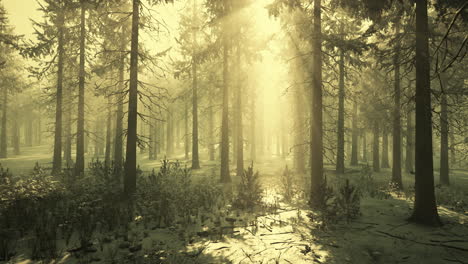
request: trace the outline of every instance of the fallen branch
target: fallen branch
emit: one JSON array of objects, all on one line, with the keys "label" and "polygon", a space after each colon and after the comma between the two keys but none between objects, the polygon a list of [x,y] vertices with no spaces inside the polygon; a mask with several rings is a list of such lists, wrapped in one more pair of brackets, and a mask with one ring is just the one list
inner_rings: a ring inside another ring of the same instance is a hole
[{"label": "fallen branch", "polygon": [[411,239],[396,235],[391,234],[386,232],[380,231],[375,231],[378,233],[383,234],[390,237],[402,240],[410,241],[418,244],[431,246],[442,247],[459,250],[462,251],[468,252],[468,249],[456,246],[442,244],[442,243],[437,244],[426,242],[422,242],[415,240]]}]

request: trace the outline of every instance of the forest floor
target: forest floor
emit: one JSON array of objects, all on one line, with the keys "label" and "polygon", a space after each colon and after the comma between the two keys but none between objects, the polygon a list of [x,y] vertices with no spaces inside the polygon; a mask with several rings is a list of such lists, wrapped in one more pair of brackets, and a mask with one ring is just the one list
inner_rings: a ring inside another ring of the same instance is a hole
[{"label": "forest floor", "polygon": [[[221,225],[213,223],[197,224],[189,227],[176,224],[166,228],[157,228],[145,227],[140,223],[134,223],[131,230],[137,248],[122,245],[123,241],[114,240],[103,246],[95,241],[96,250],[80,258],[65,252],[57,263],[124,263],[123,259],[140,252],[142,259],[157,256],[166,262],[141,262],[145,263],[309,263],[468,263],[468,210],[452,210],[453,208],[439,206],[439,213],[444,225],[438,228],[423,227],[406,221],[412,210],[412,200],[407,198],[401,193],[390,193],[389,197],[381,198],[362,197],[359,217],[348,222],[342,221],[325,226],[318,225],[309,217],[310,212],[304,204],[289,204],[282,201],[280,179],[287,160],[272,157],[256,164],[254,169],[259,171],[266,205],[275,210],[262,210],[251,212],[233,210],[225,213]],[[8,167],[13,172],[24,173],[32,169],[36,161],[47,163],[50,159],[50,154],[45,147],[39,148],[23,149],[23,155],[0,161],[4,167]],[[452,184],[468,193],[468,171],[454,171],[451,176]],[[219,164],[202,162],[203,169],[192,173],[196,175],[216,175]],[[391,171],[384,168],[381,172],[373,174],[375,181],[386,185],[391,176]],[[141,159],[142,169],[146,171],[159,166],[159,162],[153,162]],[[359,177],[360,167],[348,169],[345,177],[351,179]],[[19,254],[8,263],[35,263]],[[404,174],[404,186],[411,186],[414,175]],[[327,166],[328,178],[335,177],[331,166]]]}]

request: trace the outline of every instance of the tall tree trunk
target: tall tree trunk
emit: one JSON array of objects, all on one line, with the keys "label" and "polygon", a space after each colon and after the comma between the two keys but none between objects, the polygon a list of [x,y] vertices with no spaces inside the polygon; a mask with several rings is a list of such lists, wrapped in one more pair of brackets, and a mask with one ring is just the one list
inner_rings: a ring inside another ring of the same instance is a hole
[{"label": "tall tree trunk", "polygon": [[373,170],[374,172],[378,172],[380,171],[379,152],[379,126],[377,121],[374,121],[373,134]]},{"label": "tall tree trunk", "polygon": [[363,157],[362,155],[363,162],[367,162],[368,161],[367,158],[367,138],[366,131],[364,128],[362,131],[362,145]]},{"label": "tall tree trunk", "polygon": [[189,119],[188,102],[188,98],[186,98],[185,101],[185,109],[184,118],[185,124],[184,122],[185,132],[184,140],[185,144],[185,159],[188,160],[189,158],[189,150],[190,141],[189,134]]},{"label": "tall tree trunk", "polygon": [[358,165],[358,152],[359,154],[358,147],[358,140],[359,140],[357,123],[358,121],[358,106],[357,102],[354,102],[353,108],[352,123],[352,141],[351,160],[351,165],[354,166]]},{"label": "tall tree trunk", "polygon": [[111,153],[112,139],[111,141],[112,135],[112,103],[111,96],[108,96],[108,108],[106,126],[106,137],[105,156],[105,163],[106,167],[110,166],[111,162]]},{"label": "tall tree trunk", "polygon": [[[228,70],[229,64],[228,60],[229,44],[228,36],[226,31],[228,30],[227,25],[224,25],[223,40],[223,101],[222,114],[221,137],[221,163],[220,180],[224,183],[231,182],[229,167],[229,103],[229,82],[228,77],[229,73]],[[228,16],[228,11],[225,11],[225,18],[229,17]],[[225,8],[228,9],[227,5]]]},{"label": "tall tree trunk", "polygon": [[25,118],[25,146],[28,147],[32,147],[33,143],[33,121],[31,116],[29,116]]},{"label": "tall tree trunk", "polygon": [[[192,169],[200,169],[199,159],[198,124],[198,94],[197,71],[198,61],[196,52],[197,42],[196,40],[197,36],[197,32],[196,26],[193,26],[193,43],[194,49],[192,55],[192,76],[193,80],[192,89],[193,94],[192,95],[192,108],[193,106],[192,113]],[[196,2],[197,1],[193,0],[193,23],[197,26],[196,6]]]},{"label": "tall tree trunk", "polygon": [[57,68],[58,66],[57,75],[56,105],[55,116],[54,146],[52,174],[57,174],[61,172],[62,166],[62,103],[63,81],[64,48],[64,11],[60,10],[58,14],[58,55]]},{"label": "tall tree trunk", "polygon": [[138,54],[139,22],[139,18],[140,0],[133,0],[132,23],[131,49],[130,56],[130,79],[129,92],[128,115],[127,141],[126,154],[124,191],[127,197],[131,197],[136,191],[136,185],[137,159],[136,155],[137,141],[137,128],[138,106]]},{"label": "tall tree trunk", "polygon": [[122,163],[123,165],[123,115],[124,117],[123,108],[123,103],[125,98],[124,94],[125,86],[124,80],[125,62],[125,51],[126,47],[125,38],[125,31],[123,26],[120,33],[121,35],[120,50],[118,74],[118,84],[117,89],[118,89],[116,97],[117,103],[115,126],[114,154],[114,164],[115,174],[117,178],[117,182],[121,181],[120,175],[123,168]]},{"label": "tall tree trunk", "polygon": [[39,145],[41,145],[42,137],[42,119],[39,113],[39,116],[37,120],[38,124],[38,128],[37,143]]},{"label": "tall tree trunk", "polygon": [[382,130],[383,130],[382,151],[382,158],[381,167],[383,168],[387,168],[391,167],[389,166],[388,147],[388,135],[387,128],[384,127]]},{"label": "tall tree trunk", "polygon": [[13,123],[12,130],[12,143],[14,151],[14,155],[20,155],[20,134],[19,119],[18,111],[17,109],[14,113]]},{"label": "tall tree trunk", "polygon": [[73,167],[72,158],[72,113],[73,97],[70,85],[67,85],[66,92],[66,104],[64,108],[65,114],[65,135],[64,154],[64,158],[66,165],[67,168],[71,168]]},{"label": "tall tree trunk", "polygon": [[255,91],[256,90],[252,89],[251,94],[251,106],[250,104],[251,111],[251,115],[250,134],[250,158],[252,162],[256,162],[256,120],[256,104]]},{"label": "tall tree trunk", "polygon": [[441,102],[440,125],[441,132],[440,153],[440,178],[439,182],[443,185],[449,185],[450,181],[449,180],[449,149],[448,136],[449,132],[448,113],[447,95],[446,93],[447,89],[446,85],[446,81],[442,75],[441,77],[443,86],[441,90],[441,99],[440,104]]},{"label": "tall tree trunk", "polygon": [[414,137],[413,118],[413,114],[411,110],[412,109],[408,109],[407,114],[406,135],[406,141],[405,168],[406,172],[412,172],[414,168]]},{"label": "tall tree trunk", "polygon": [[85,114],[84,110],[85,98],[85,51],[86,23],[85,17],[86,13],[84,2],[82,0],[81,5],[81,11],[80,34],[80,43],[79,80],[78,103],[78,108],[77,131],[76,159],[75,170],[75,175],[80,176],[84,173],[84,166],[85,168],[84,159],[84,122]]},{"label": "tall tree trunk", "polygon": [[209,118],[208,123],[209,121],[208,128],[208,146],[209,158],[210,162],[215,160],[214,137],[214,119],[213,106],[214,108],[213,99],[213,88],[209,88],[209,99],[208,97],[209,103],[208,114]]},{"label": "tall tree trunk", "polygon": [[243,129],[242,110],[243,112],[242,99],[243,95],[241,77],[241,53],[239,40],[237,40],[236,58],[237,76],[236,103],[237,107],[236,116],[236,133],[237,141],[236,139],[237,146],[236,151],[237,149],[236,158],[236,171],[237,176],[243,175],[244,171],[244,156],[243,152],[244,144],[243,133]]},{"label": "tall tree trunk", "polygon": [[3,87],[3,92],[2,113],[2,125],[1,129],[2,129],[1,133],[0,148],[0,158],[7,158],[8,154],[7,149],[8,145],[7,138],[8,128],[7,130],[8,110],[8,91],[7,87]]},{"label": "tall tree trunk", "polygon": [[337,145],[336,168],[336,172],[339,174],[343,174],[345,169],[344,162],[345,149],[344,128],[344,110],[345,112],[344,105],[345,94],[344,85],[344,54],[343,50],[340,50],[339,74],[339,96],[338,94],[339,100],[338,114],[337,137]]},{"label": "tall tree trunk", "polygon": [[174,147],[173,136],[173,118],[172,107],[169,107],[167,114],[166,137],[166,153],[167,157],[171,157],[173,154],[174,150],[173,145]]},{"label": "tall tree trunk", "polygon": [[[298,81],[299,84],[295,86],[294,95],[294,110],[296,115],[294,127],[296,131],[294,138],[294,161],[294,165],[296,172],[300,174],[304,174],[306,170],[305,168],[306,164],[305,160],[306,156],[306,152],[304,136],[306,132],[305,122],[306,124],[306,113],[304,110],[304,101],[303,97],[304,93],[304,88],[301,83],[304,83],[303,73],[298,73],[299,76]],[[300,64],[295,67],[295,71],[302,72],[301,66],[300,62],[296,64]]]},{"label": "tall tree trunk", "polygon": [[322,124],[322,59],[321,48],[322,44],[321,23],[321,0],[314,0],[314,15],[313,30],[312,51],[313,59],[312,88],[311,93],[312,97],[311,118],[310,156],[311,174],[311,199],[310,203],[312,207],[319,207],[323,205],[323,159]]},{"label": "tall tree trunk", "polygon": [[431,101],[430,82],[430,72],[428,39],[429,35],[427,8],[427,0],[418,0],[416,3],[416,146],[415,173],[415,200],[413,213],[410,219],[418,223],[437,226],[441,224],[438,214],[435,199],[434,185],[433,164],[432,133]]},{"label": "tall tree trunk", "polygon": [[455,138],[454,133],[449,131],[450,147],[450,165],[451,167],[455,166],[457,161],[456,156],[455,142]]},{"label": "tall tree trunk", "polygon": [[[396,47],[394,58],[394,100],[393,123],[393,132],[392,134],[393,138],[392,142],[393,146],[392,157],[392,181],[398,189],[402,189],[403,187],[401,171],[401,114],[400,110],[401,106],[400,71],[400,63],[399,59],[400,53],[400,44],[401,43],[397,42]],[[396,33],[398,39],[399,29],[399,22],[396,22]]]}]

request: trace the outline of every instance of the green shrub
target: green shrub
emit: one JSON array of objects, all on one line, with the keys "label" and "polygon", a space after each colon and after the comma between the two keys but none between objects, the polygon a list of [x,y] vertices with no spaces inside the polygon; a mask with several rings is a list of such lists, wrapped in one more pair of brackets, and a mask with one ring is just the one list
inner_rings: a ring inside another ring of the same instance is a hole
[{"label": "green shrub", "polygon": [[454,186],[444,186],[438,185],[435,189],[437,204],[447,206],[451,209],[458,212],[465,212],[466,208],[468,208],[468,195],[461,189]]},{"label": "green shrub", "polygon": [[295,189],[294,176],[292,171],[286,166],[281,176],[281,186],[282,192],[284,199],[286,202],[290,202],[292,200]]},{"label": "green shrub", "polygon": [[238,186],[237,190],[237,194],[233,202],[233,206],[237,208],[244,209],[252,209],[254,206],[262,204],[261,203],[263,192],[259,179],[259,173],[257,172],[254,173],[253,164],[247,168],[241,176],[241,180]]}]

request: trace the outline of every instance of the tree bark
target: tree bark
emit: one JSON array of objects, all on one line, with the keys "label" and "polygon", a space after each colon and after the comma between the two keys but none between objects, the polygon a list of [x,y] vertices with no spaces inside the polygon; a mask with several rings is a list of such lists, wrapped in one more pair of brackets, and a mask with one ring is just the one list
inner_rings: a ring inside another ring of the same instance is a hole
[{"label": "tree bark", "polygon": [[128,115],[127,142],[126,153],[125,174],[124,191],[129,199],[136,192],[136,183],[137,161],[136,162],[137,135],[138,99],[138,54],[139,22],[139,16],[140,0],[133,0],[132,23],[131,49],[130,56],[130,79],[129,92]]},{"label": "tree bark", "polygon": [[198,98],[197,67],[198,61],[196,52],[197,42],[196,40],[197,36],[196,28],[197,24],[196,8],[196,2],[197,1],[193,0],[193,22],[196,26],[193,26],[193,44],[194,48],[192,56],[192,76],[193,80],[192,89],[193,94],[192,95],[192,108],[193,106],[192,113],[192,169],[200,169],[199,158],[199,153],[198,130]]},{"label": "tree bark", "polygon": [[185,134],[184,138],[185,146],[185,159],[188,160],[189,158],[189,152],[190,152],[189,148],[190,143],[189,132],[189,119],[188,102],[188,98],[186,98],[185,101],[185,107],[184,120]]},{"label": "tree bark", "polygon": [[75,174],[77,176],[81,176],[84,172],[85,163],[84,160],[84,122],[85,114],[84,110],[85,98],[85,51],[86,23],[85,17],[86,13],[85,5],[83,1],[81,1],[81,11],[80,34],[80,43],[79,66],[79,78],[78,101],[78,108],[77,131],[76,137],[77,135]]},{"label": "tree bark", "polygon": [[438,214],[435,199],[434,185],[433,164],[432,133],[431,101],[430,82],[430,72],[428,39],[429,35],[427,8],[427,0],[418,0],[416,3],[416,145],[415,172],[415,200],[413,212],[410,220],[418,223],[436,226],[441,224]]},{"label": "tree bark", "polygon": [[64,11],[60,10],[58,14],[58,44],[57,51],[58,49],[57,74],[56,104],[55,117],[54,146],[53,161],[52,173],[57,174],[61,172],[62,166],[62,103],[63,81],[64,48]]},{"label": "tree bark", "polygon": [[339,92],[338,96],[339,98],[338,113],[337,136],[337,145],[336,168],[336,172],[339,174],[343,174],[345,169],[344,160],[345,153],[344,122],[344,110],[345,112],[344,105],[345,94],[344,81],[344,54],[343,50],[340,50],[339,73]]},{"label": "tree bark", "polygon": [[311,174],[311,206],[316,208],[323,206],[323,159],[322,124],[322,59],[321,48],[322,44],[321,27],[321,0],[315,0],[313,14],[314,18],[313,27],[312,50],[313,60],[312,87],[311,93],[312,97],[311,118],[310,156]]}]

